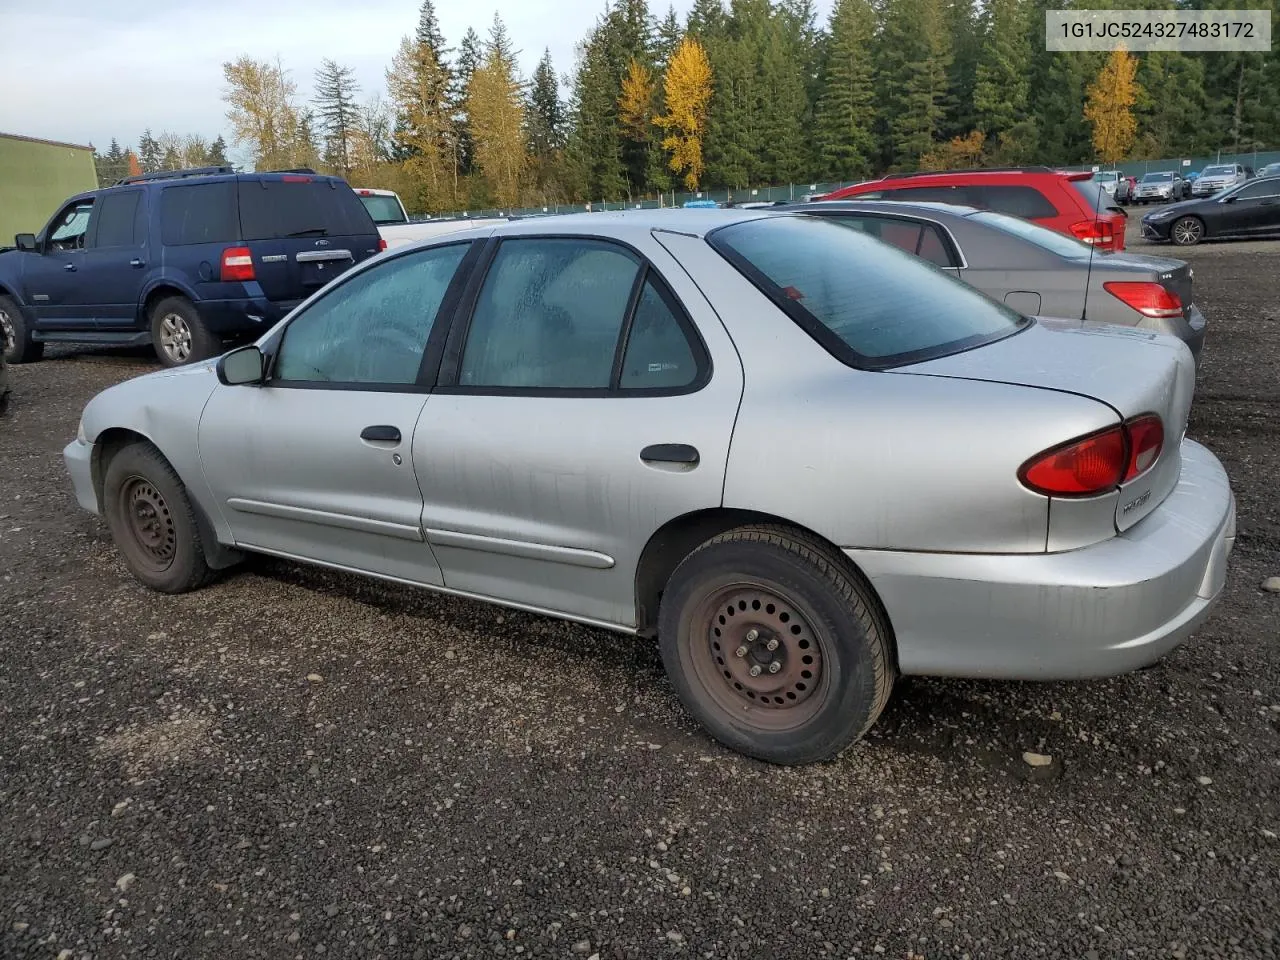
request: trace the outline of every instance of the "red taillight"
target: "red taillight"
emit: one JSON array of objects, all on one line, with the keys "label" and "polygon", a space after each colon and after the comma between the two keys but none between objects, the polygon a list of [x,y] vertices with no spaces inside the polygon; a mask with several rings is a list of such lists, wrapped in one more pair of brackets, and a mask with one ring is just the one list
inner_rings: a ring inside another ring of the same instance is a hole
[{"label": "red taillight", "polygon": [[1164,428],[1161,419],[1155,415],[1147,415],[1130,420],[1127,425],[1129,445],[1129,456],[1124,481],[1128,482],[1144,473],[1156,463],[1162,451],[1164,436]]},{"label": "red taillight", "polygon": [[358,195],[363,196],[373,196],[372,191],[367,189],[361,189],[357,191]]},{"label": "red taillight", "polygon": [[380,252],[386,250],[388,245],[385,238],[380,238],[378,244],[378,249]]},{"label": "red taillight", "polygon": [[222,282],[251,281],[255,280],[255,272],[250,248],[244,247],[233,247],[224,249],[221,260],[220,278]]},{"label": "red taillight", "polygon": [[1183,304],[1178,294],[1155,282],[1145,281],[1113,281],[1104,283],[1103,289],[1146,317],[1161,319],[1177,318],[1183,315]]},{"label": "red taillight", "polygon": [[1050,496],[1081,497],[1104,493],[1146,472],[1158,459],[1162,450],[1164,430],[1158,415],[1150,414],[1134,418],[1125,423],[1069,442],[1032,458],[1019,470],[1019,478],[1024,485],[1036,492]]},{"label": "red taillight", "polygon": [[284,175],[281,180],[286,183],[308,183],[312,182],[312,178],[308,176],[298,175]]},{"label": "red taillight", "polygon": [[1083,242],[1093,245],[1104,251],[1114,251],[1118,248],[1119,243],[1114,223],[1110,220],[1096,219],[1076,222],[1070,228],[1072,235]]}]

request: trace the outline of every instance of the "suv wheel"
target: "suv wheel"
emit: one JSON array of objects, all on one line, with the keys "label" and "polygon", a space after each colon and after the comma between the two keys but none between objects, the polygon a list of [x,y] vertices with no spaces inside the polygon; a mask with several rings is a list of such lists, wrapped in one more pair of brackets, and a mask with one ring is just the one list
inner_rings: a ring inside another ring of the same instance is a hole
[{"label": "suv wheel", "polygon": [[43,356],[44,342],[34,342],[31,338],[31,334],[21,310],[13,300],[6,296],[0,296],[0,347],[7,362],[16,364],[38,360]]},{"label": "suv wheel", "polygon": [[219,344],[208,332],[194,304],[184,297],[174,296],[159,301],[151,312],[151,330],[155,351],[163,365],[170,367],[183,365],[206,359],[217,354]]}]

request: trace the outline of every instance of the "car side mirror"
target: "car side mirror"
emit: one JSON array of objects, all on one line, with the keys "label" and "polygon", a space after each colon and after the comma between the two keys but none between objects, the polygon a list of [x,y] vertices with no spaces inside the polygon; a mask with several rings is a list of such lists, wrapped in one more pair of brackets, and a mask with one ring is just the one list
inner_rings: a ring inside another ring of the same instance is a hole
[{"label": "car side mirror", "polygon": [[15,235],[15,245],[18,250],[28,252],[36,252],[38,248],[37,240],[35,235],[30,233],[20,233]]},{"label": "car side mirror", "polygon": [[265,354],[255,345],[251,344],[229,351],[217,361],[216,370],[219,381],[225,385],[237,385],[261,383],[265,379],[266,365]]}]

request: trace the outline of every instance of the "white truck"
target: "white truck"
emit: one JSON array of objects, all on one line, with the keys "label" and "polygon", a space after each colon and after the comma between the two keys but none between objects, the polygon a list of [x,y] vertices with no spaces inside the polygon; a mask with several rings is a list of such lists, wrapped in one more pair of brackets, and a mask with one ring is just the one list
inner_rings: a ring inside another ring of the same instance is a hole
[{"label": "white truck", "polygon": [[476,218],[466,217],[434,218],[412,223],[398,195],[390,190],[356,187],[355,192],[367,209],[388,249],[435,237],[452,232],[483,226],[503,223],[511,218]]}]

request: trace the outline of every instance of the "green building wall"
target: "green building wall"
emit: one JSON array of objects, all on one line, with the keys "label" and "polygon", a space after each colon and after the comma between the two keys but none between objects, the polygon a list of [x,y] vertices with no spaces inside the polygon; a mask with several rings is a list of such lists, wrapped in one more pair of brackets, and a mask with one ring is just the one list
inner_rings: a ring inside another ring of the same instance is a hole
[{"label": "green building wall", "polygon": [[92,148],[0,133],[0,246],[12,246],[14,233],[38,232],[67,197],[98,187]]}]

